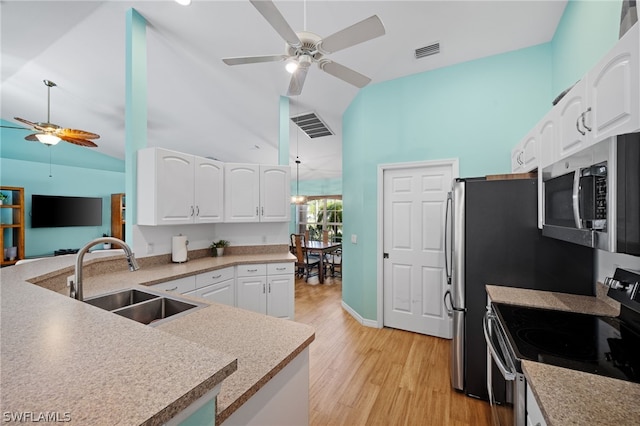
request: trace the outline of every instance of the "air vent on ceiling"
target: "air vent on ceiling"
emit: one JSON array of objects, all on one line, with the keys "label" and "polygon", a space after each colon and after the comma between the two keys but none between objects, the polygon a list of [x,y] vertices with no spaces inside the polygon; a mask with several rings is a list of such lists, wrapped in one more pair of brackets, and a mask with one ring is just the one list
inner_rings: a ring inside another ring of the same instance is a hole
[{"label": "air vent on ceiling", "polygon": [[440,53],[440,46],[439,42],[435,42],[435,43],[419,48],[415,49],[415,58],[418,59]]},{"label": "air vent on ceiling", "polygon": [[322,120],[320,117],[313,112],[307,112],[290,118],[305,134],[311,138],[315,138],[333,135],[334,134]]}]

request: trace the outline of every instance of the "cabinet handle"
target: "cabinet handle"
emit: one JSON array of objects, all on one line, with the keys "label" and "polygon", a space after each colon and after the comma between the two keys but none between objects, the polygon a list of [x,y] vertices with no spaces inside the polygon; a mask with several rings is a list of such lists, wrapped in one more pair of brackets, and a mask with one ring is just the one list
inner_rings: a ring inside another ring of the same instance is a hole
[{"label": "cabinet handle", "polygon": [[264,216],[264,207],[262,207],[261,210],[261,215]]},{"label": "cabinet handle", "polygon": [[257,269],[248,269],[247,272],[256,272],[259,270]]},{"label": "cabinet handle", "polygon": [[592,131],[592,128],[587,126],[585,122],[585,119],[586,113],[591,112],[591,107],[589,107],[586,111],[582,113],[582,124],[585,129],[590,132]]},{"label": "cabinet handle", "polygon": [[190,216],[194,216],[194,207],[192,206],[190,206]]},{"label": "cabinet handle", "polygon": [[524,163],[522,159],[523,152],[522,151],[518,153],[517,160],[518,164],[523,165]]},{"label": "cabinet handle", "polygon": [[265,287],[265,284],[263,284],[263,295],[266,291],[265,290],[266,285]]},{"label": "cabinet handle", "polygon": [[576,120],[576,125],[577,131],[583,135],[583,136],[587,133],[583,131],[582,131],[579,126],[580,119],[581,117],[584,118],[584,111]]},{"label": "cabinet handle", "polygon": [[268,286],[268,292],[271,293],[271,283],[269,283]]},{"label": "cabinet handle", "polygon": [[277,267],[276,270],[281,271],[283,271],[287,269],[286,267]]},{"label": "cabinet handle", "polygon": [[166,289],[166,291],[170,292],[172,291],[176,291],[178,288],[178,286],[175,287],[170,289]]},{"label": "cabinet handle", "polygon": [[256,214],[255,212],[256,216],[258,216],[259,213],[258,206],[256,206]]},{"label": "cabinet handle", "polygon": [[222,275],[221,273],[220,275],[212,276],[213,279],[217,279],[221,277]]},{"label": "cabinet handle", "polygon": [[196,216],[199,216],[199,206],[196,206]]}]

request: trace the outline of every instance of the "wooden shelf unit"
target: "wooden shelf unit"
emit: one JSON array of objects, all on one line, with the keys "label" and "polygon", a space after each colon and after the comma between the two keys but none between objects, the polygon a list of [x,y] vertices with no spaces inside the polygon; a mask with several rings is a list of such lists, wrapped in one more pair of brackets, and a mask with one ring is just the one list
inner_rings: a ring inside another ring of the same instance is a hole
[{"label": "wooden shelf unit", "polygon": [[116,194],[111,194],[111,236],[125,241],[125,210],[126,206],[125,201],[125,193],[118,193]]},{"label": "wooden shelf unit", "polygon": [[[5,201],[0,207],[0,245],[5,249],[13,246],[17,247],[16,259],[12,260],[6,259],[3,252],[2,258],[0,266],[7,266],[15,264],[17,261],[25,258],[25,216],[24,193],[24,188],[18,187],[0,186],[0,192],[9,196],[9,200]],[[11,209],[11,214],[6,212]]]}]

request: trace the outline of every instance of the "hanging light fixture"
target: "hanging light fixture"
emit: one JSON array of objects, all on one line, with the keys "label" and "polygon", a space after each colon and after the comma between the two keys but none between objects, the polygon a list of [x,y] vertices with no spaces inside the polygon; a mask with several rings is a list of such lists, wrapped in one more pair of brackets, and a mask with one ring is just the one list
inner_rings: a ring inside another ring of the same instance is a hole
[{"label": "hanging light fixture", "polygon": [[299,195],[299,166],[301,162],[298,156],[297,156],[295,161],[296,165],[296,195],[291,197],[291,203],[294,204],[300,205],[301,204],[306,204],[307,198],[304,196]]},{"label": "hanging light fixture", "polygon": [[291,197],[291,203],[297,205],[306,204],[307,200],[305,196],[301,196],[299,193],[299,166],[301,162],[299,159],[299,131],[300,130],[296,129],[296,161],[295,159],[296,167],[296,195]]}]

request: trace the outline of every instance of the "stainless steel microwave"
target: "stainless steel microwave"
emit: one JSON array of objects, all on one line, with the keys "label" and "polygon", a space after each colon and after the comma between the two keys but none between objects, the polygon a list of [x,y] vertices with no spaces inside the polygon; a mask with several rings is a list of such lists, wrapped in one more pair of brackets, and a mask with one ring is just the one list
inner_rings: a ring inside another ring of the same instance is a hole
[{"label": "stainless steel microwave", "polygon": [[543,235],[586,246],[608,251],[640,255],[640,134],[631,134],[609,138],[543,169],[543,231]]}]

